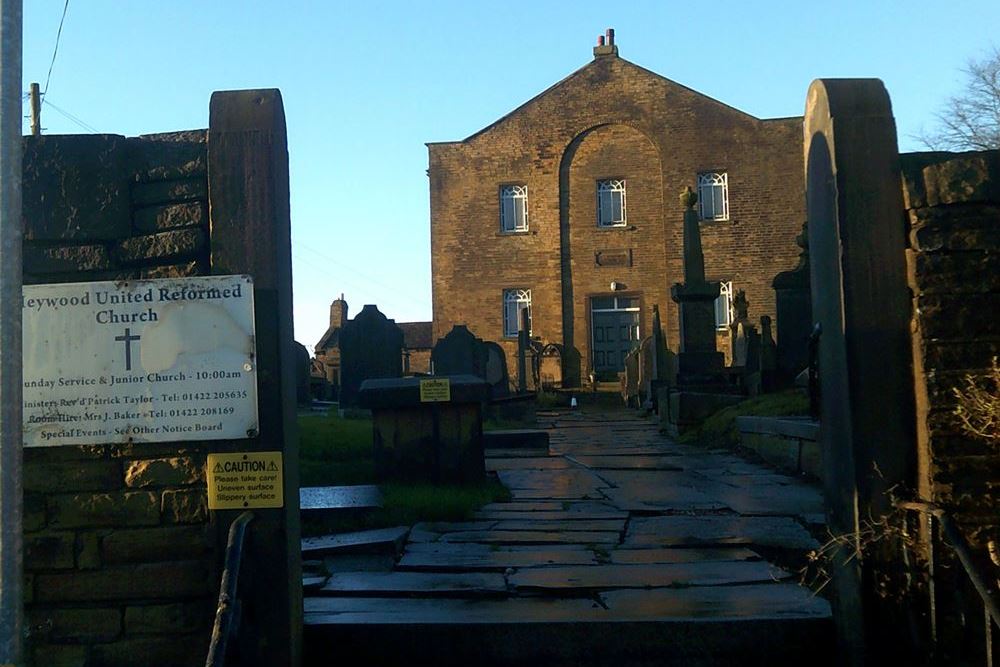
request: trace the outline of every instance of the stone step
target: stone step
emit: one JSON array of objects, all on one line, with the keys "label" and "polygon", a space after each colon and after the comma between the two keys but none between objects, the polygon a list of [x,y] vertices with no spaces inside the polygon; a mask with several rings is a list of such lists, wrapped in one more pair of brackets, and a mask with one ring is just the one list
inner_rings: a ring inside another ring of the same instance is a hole
[{"label": "stone step", "polygon": [[343,572],[332,574],[315,594],[327,596],[372,596],[379,597],[410,596],[423,598],[434,597],[458,597],[465,598],[488,597],[506,597],[508,593],[506,582],[502,574],[485,573],[375,572]]},{"label": "stone step", "polygon": [[600,591],[624,588],[645,588],[687,586],[712,586],[771,582],[789,578],[791,574],[764,561],[729,561],[662,564],[617,564],[594,566],[553,567],[520,571],[511,575],[508,580],[517,590],[581,594],[593,591]]},{"label": "stone step", "polygon": [[360,510],[381,508],[383,504],[383,497],[378,487],[374,485],[347,486],[300,487],[300,510],[305,512],[316,511]]},{"label": "stone step", "polygon": [[314,558],[328,555],[350,553],[400,553],[410,531],[409,527],[405,526],[394,527],[306,538],[301,539],[303,557]]},{"label": "stone step", "polygon": [[[544,567],[556,565],[596,565],[598,561],[593,551],[581,548],[567,549],[557,549],[552,547],[562,545],[538,546],[530,550],[493,549],[477,550],[413,550],[407,549],[397,566],[398,570],[450,572],[473,571],[490,571],[503,572],[510,568],[523,568]],[[456,546],[460,547],[481,545],[454,544],[445,546]]]},{"label": "stone step", "polygon": [[305,665],[329,665],[333,657],[344,664],[417,665],[544,665],[556,667],[610,665],[678,666],[807,664],[819,667],[832,664],[834,653],[833,630],[828,603],[794,584],[764,584],[678,589],[624,590],[601,594],[600,603],[588,599],[520,598],[501,600],[306,597],[305,603]]}]

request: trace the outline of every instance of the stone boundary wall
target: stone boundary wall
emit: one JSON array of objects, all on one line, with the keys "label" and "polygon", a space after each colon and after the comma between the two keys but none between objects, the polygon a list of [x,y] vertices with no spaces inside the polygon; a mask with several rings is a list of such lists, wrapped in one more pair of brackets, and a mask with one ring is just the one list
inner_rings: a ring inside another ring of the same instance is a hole
[{"label": "stone boundary wall", "polygon": [[[26,448],[24,478],[27,623],[34,665],[133,665],[140,655],[146,664],[199,664],[206,654],[219,574],[214,529],[210,524],[204,475],[207,447],[197,442]],[[29,284],[178,277],[208,274],[207,130],[128,138],[109,134],[24,137],[24,283]]]},{"label": "stone boundary wall", "polygon": [[297,437],[294,424],[295,384],[291,305],[291,269],[287,142],[281,95],[277,90],[215,92],[210,103],[210,129],[126,138],[114,135],[24,137],[24,284],[241,274],[254,276],[259,433],[246,439],[26,448],[24,469],[26,606],[29,658],[36,667],[130,665],[179,667],[205,664],[229,526],[239,511],[208,511],[205,466],[208,452],[284,451],[284,508],[254,510],[241,572],[242,625],[234,646],[242,664],[298,664],[301,635],[301,578],[298,521]]},{"label": "stone boundary wall", "polygon": [[945,507],[962,525],[974,548],[985,551],[988,540],[1000,540],[1000,450],[964,433],[954,411],[956,406],[955,387],[963,388],[965,375],[982,376],[1000,351],[1000,151],[964,153],[917,153],[900,156],[908,234],[907,260],[909,285],[913,295],[913,334],[920,490],[920,496]]}]

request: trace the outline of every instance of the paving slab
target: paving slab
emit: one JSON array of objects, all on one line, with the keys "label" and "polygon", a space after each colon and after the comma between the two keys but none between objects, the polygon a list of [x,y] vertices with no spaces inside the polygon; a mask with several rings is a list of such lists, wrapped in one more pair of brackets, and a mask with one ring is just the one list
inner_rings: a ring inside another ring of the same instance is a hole
[{"label": "paving slab", "polygon": [[541,520],[529,520],[513,519],[500,521],[491,527],[495,530],[522,531],[586,531],[590,532],[597,531],[612,531],[620,533],[625,529],[626,519],[570,520],[558,521],[549,519]]},{"label": "paving slab", "polygon": [[300,511],[322,511],[355,510],[381,508],[383,504],[383,497],[378,487],[374,485],[358,485],[354,486],[339,486],[305,487],[300,488]]},{"label": "paving slab", "polygon": [[378,554],[360,554],[346,553],[327,555],[323,560],[323,566],[325,573],[356,571],[380,571],[387,572],[392,570],[395,565],[396,553],[391,552]]},{"label": "paving slab", "polygon": [[773,484],[755,485],[751,484],[735,487],[727,484],[713,483],[704,490],[710,496],[739,513],[746,515],[779,516],[795,516],[809,514],[823,513],[825,505],[820,490],[805,484],[793,484],[781,485]]},{"label": "paving slab", "polygon": [[440,542],[477,542],[488,544],[576,544],[582,545],[593,544],[619,544],[619,532],[601,531],[555,531],[551,532],[537,531],[508,531],[492,530],[490,531],[473,531],[449,533],[441,535]]},{"label": "paving slab", "polygon": [[473,520],[475,521],[451,522],[421,522],[414,525],[412,530],[418,532],[428,532],[439,533],[463,531],[490,530],[496,526],[497,521],[489,520]]},{"label": "paving slab", "polygon": [[321,595],[390,597],[400,595],[422,597],[506,597],[507,586],[503,575],[494,573],[478,573],[380,572],[346,572],[332,574],[317,593]]},{"label": "paving slab", "polygon": [[567,492],[574,494],[592,492],[599,488],[606,485],[602,479],[590,471],[578,468],[560,470],[502,470],[498,472],[499,479],[506,487],[512,491],[523,489],[541,490],[549,493],[551,498],[558,498]]},{"label": "paving slab", "polygon": [[473,513],[473,518],[486,521],[491,520],[511,520],[580,521],[618,519],[623,520],[628,518],[628,513],[608,506],[606,511],[574,511],[570,510],[548,511],[481,511]]},{"label": "paving slab", "polygon": [[314,557],[330,554],[343,553],[399,553],[411,528],[407,526],[395,527],[339,534],[305,538],[301,540],[303,556]]},{"label": "paving slab", "polygon": [[609,559],[611,563],[626,564],[674,563],[680,563],[710,561],[744,561],[761,560],[760,556],[751,550],[743,547],[708,547],[704,548],[661,548],[639,549],[617,549],[610,552]]},{"label": "paving slab", "polygon": [[320,589],[327,581],[327,576],[303,576],[302,582],[303,590],[311,591]]},{"label": "paving slab", "polygon": [[608,619],[609,613],[595,601],[579,599],[518,598],[502,600],[442,600],[411,598],[386,599],[365,597],[311,597],[304,600],[305,622],[309,624],[470,624],[562,622],[573,622],[589,619]]},{"label": "paving slab", "polygon": [[500,458],[486,458],[486,469],[494,471],[507,470],[558,469],[565,469],[572,468],[574,464],[562,457],[546,457]]},{"label": "paving slab", "polygon": [[624,545],[627,548],[643,548],[653,546],[741,544],[766,546],[803,551],[819,548],[819,544],[798,522],[786,517],[684,516],[638,517],[630,522]]},{"label": "paving slab", "polygon": [[688,563],[653,564],[615,564],[588,566],[553,567],[514,572],[509,578],[511,585],[522,590],[583,594],[588,592],[621,588],[645,588],[689,586],[715,586],[779,581],[791,577],[790,573],[763,561],[708,561]]},{"label": "paving slab", "polygon": [[603,491],[604,495],[619,509],[631,512],[696,511],[709,511],[729,509],[727,505],[716,498],[692,487],[660,487],[648,485],[638,485],[618,488],[610,488]]},{"label": "paving slab", "polygon": [[597,560],[593,551],[579,548],[569,549],[554,549],[549,546],[536,547],[531,550],[494,550],[477,553],[453,553],[438,551],[406,551],[396,567],[400,570],[429,571],[492,571],[503,572],[511,568],[526,568],[545,567],[557,565],[597,565]]},{"label": "paving slab", "polygon": [[567,454],[566,458],[592,469],[603,470],[613,469],[626,470],[633,470],[642,469],[679,471],[683,469],[672,462],[672,456],[642,454],[626,456],[617,454],[609,455],[587,455]]},{"label": "paving slab", "polygon": [[564,503],[560,501],[526,501],[516,502],[494,503],[489,503],[480,508],[480,511],[550,511],[565,510]]},{"label": "paving slab", "polygon": [[830,604],[823,598],[813,595],[808,589],[792,583],[775,584],[705,587],[681,589],[624,590],[601,593],[600,597],[614,615],[620,618],[665,618],[690,617],[704,619],[742,619],[753,618],[762,619],[831,618]]},{"label": "paving slab", "polygon": [[590,547],[577,544],[548,544],[544,545],[530,544],[493,544],[470,542],[433,542],[417,543],[411,542],[406,545],[406,553],[426,553],[431,552],[451,554],[477,554],[509,551],[513,552],[524,551],[547,550],[590,550]]},{"label": "paving slab", "polygon": [[547,456],[550,450],[546,447],[544,448],[495,448],[486,451],[486,460],[488,461],[494,458],[535,458]]}]

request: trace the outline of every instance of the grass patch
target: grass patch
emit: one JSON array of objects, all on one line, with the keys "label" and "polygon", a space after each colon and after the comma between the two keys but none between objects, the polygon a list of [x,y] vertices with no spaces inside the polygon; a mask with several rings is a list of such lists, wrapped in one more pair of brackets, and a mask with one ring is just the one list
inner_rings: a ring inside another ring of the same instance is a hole
[{"label": "grass patch", "polygon": [[550,409],[554,409],[568,407],[570,403],[569,396],[562,393],[553,391],[539,391],[536,398],[537,404],[537,408],[545,410]]},{"label": "grass patch", "polygon": [[[302,535],[307,536],[401,525],[410,525],[423,521],[460,521],[468,519],[481,506],[491,502],[503,502],[510,499],[510,493],[494,476],[479,484],[467,485],[445,485],[392,483],[380,485],[384,499],[384,508],[323,518],[304,515],[302,521]],[[344,419],[332,412],[325,416],[303,416],[299,417],[300,439],[300,477],[302,486],[375,484],[372,436],[372,423],[370,419]]]},{"label": "grass patch", "polygon": [[716,444],[737,445],[739,441],[739,433],[735,421],[737,416],[778,416],[807,415],[809,409],[808,398],[795,389],[782,392],[755,397],[723,409],[710,416],[697,429],[681,434],[679,442],[704,441]]}]

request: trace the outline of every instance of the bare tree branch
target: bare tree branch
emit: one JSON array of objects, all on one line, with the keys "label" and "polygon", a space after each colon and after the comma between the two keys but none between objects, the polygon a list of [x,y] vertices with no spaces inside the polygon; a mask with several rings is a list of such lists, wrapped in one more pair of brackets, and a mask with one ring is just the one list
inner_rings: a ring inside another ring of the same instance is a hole
[{"label": "bare tree branch", "polygon": [[936,126],[933,130],[921,132],[916,138],[933,150],[983,150],[1000,149],[1000,48],[995,48],[981,60],[970,60],[962,71],[967,78],[963,92],[950,98],[942,105],[942,109],[934,115]]}]

